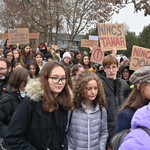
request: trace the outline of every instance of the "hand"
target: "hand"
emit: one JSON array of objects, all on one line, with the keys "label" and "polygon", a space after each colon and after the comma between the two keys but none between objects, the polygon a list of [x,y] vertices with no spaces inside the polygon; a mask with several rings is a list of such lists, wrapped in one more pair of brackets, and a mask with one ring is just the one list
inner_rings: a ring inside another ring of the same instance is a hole
[{"label": "hand", "polygon": [[117,48],[115,46],[112,50],[112,55],[116,56],[117,52]]}]

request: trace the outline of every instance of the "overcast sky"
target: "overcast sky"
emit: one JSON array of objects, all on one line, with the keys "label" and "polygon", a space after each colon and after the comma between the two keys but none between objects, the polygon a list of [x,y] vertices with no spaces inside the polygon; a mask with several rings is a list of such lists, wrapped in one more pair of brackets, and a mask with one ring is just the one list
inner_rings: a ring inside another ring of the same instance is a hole
[{"label": "overcast sky", "polygon": [[144,26],[149,25],[150,23],[150,16],[145,17],[144,15],[144,11],[139,11],[138,13],[134,13],[134,8],[133,4],[128,4],[130,5],[126,5],[128,6],[126,7],[122,9],[121,9],[119,14],[114,14],[111,21],[109,22],[115,23],[117,20],[117,23],[121,23],[121,24],[125,22],[129,27],[129,31],[132,31],[136,33],[137,36],[140,32],[142,32]]}]

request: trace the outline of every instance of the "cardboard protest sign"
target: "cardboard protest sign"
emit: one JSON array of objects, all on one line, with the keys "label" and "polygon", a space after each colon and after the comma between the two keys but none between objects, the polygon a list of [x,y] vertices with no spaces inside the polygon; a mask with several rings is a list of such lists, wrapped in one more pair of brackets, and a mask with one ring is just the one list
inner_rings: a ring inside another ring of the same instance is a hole
[{"label": "cardboard protest sign", "polygon": [[29,39],[39,39],[39,33],[29,33]]},{"label": "cardboard protest sign", "polygon": [[94,40],[98,41],[98,36],[89,35],[89,40]]},{"label": "cardboard protest sign", "polygon": [[8,34],[6,33],[0,33],[0,39],[8,39]]},{"label": "cardboard protest sign", "polygon": [[21,44],[28,44],[29,42],[29,34],[28,30],[29,32],[28,28],[22,28],[18,29],[8,29],[8,33],[9,43],[12,44],[18,44],[16,43]]},{"label": "cardboard protest sign", "polygon": [[98,46],[98,41],[94,40],[82,39],[81,40],[81,47],[89,47]]},{"label": "cardboard protest sign", "polygon": [[98,23],[98,31],[100,42],[100,46],[103,51],[111,51],[112,48],[115,47],[118,49],[116,50],[124,50],[128,49],[126,47],[126,43],[124,31],[124,27],[123,24],[112,24]]},{"label": "cardboard protest sign", "polygon": [[99,62],[99,64],[103,64],[102,63],[104,56],[104,52],[99,48],[101,47],[97,47],[93,46],[91,57],[91,62]]},{"label": "cardboard protest sign", "polygon": [[57,45],[51,45],[53,49],[54,47],[55,51],[57,49]]},{"label": "cardboard protest sign", "polygon": [[141,67],[144,66],[150,66],[150,49],[145,48],[133,45],[131,58],[130,67],[131,70],[136,70]]}]

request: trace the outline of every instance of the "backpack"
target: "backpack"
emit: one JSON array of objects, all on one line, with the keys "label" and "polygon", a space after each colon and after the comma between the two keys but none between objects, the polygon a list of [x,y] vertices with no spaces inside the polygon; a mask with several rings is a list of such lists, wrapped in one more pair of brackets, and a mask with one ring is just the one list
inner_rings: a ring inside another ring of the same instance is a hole
[{"label": "backpack", "polygon": [[[110,146],[109,146],[108,150],[118,150],[118,149],[122,143],[127,134],[132,130],[130,129],[126,129],[118,133],[113,136],[110,142]],[[142,129],[146,132],[147,132],[150,137],[150,129],[149,129],[145,127],[139,126],[136,128],[141,128]]]}]

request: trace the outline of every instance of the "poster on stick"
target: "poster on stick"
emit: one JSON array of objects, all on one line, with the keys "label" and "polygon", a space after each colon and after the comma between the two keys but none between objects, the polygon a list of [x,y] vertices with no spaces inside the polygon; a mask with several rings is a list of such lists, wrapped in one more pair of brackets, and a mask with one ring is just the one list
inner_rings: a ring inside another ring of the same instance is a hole
[{"label": "poster on stick", "polygon": [[53,49],[54,47],[55,51],[57,49],[57,45],[51,45]]},{"label": "poster on stick", "polygon": [[29,42],[29,32],[28,28],[22,28],[18,29],[8,29],[8,33],[9,43],[12,44],[18,44],[16,43],[21,44],[28,44]]},{"label": "poster on stick", "polygon": [[39,33],[29,33],[29,39],[39,39]]},{"label": "poster on stick", "polygon": [[8,33],[0,33],[0,39],[8,39]]},{"label": "poster on stick", "polygon": [[91,57],[91,62],[99,62],[99,64],[103,64],[102,63],[104,57],[104,53],[101,49],[100,47],[93,46]]},{"label": "poster on stick", "polygon": [[136,70],[141,67],[144,66],[150,66],[150,49],[148,49],[146,48],[133,45],[131,58],[130,67],[131,70]]},{"label": "poster on stick", "polygon": [[89,40],[94,40],[98,41],[98,36],[89,35]]},{"label": "poster on stick", "polygon": [[124,32],[124,28],[123,24],[118,24],[102,23],[98,23],[98,33],[100,41],[100,46],[103,52],[104,51],[111,51],[113,47],[116,47],[118,51],[119,50],[127,50],[126,45],[125,35]]},{"label": "poster on stick", "polygon": [[89,47],[98,46],[98,41],[94,40],[82,39],[81,40],[81,47]]}]

